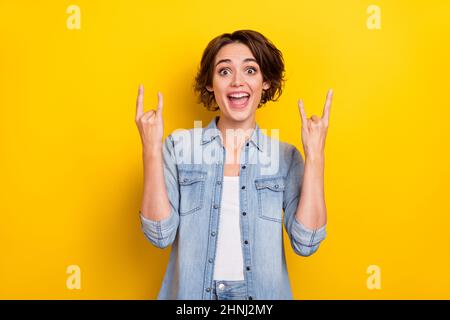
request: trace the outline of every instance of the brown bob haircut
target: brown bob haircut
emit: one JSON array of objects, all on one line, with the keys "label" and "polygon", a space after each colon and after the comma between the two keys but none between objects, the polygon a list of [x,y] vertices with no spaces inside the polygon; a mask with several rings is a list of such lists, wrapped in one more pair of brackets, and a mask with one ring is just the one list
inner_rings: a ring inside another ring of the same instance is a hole
[{"label": "brown bob haircut", "polygon": [[276,101],[281,95],[285,80],[284,77],[284,63],[281,51],[276,48],[271,41],[259,32],[251,30],[239,30],[232,33],[225,33],[216,37],[210,41],[203,53],[200,65],[195,79],[194,90],[198,97],[198,103],[202,103],[208,110],[215,111],[219,109],[214,97],[214,93],[207,90],[205,86],[212,86],[214,70],[214,63],[216,55],[222,47],[228,44],[237,42],[244,44],[249,48],[256,60],[261,70],[263,78],[263,82],[269,82],[270,88],[263,91],[258,109],[268,101]]}]

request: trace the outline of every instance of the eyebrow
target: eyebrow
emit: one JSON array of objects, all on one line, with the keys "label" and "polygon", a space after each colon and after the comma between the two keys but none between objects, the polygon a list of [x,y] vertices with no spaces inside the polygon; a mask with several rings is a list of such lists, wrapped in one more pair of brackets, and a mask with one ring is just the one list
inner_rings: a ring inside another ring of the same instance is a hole
[{"label": "eyebrow", "polygon": [[[231,62],[231,59],[223,59],[219,60],[216,64],[216,66],[221,63],[227,62]],[[252,61],[257,63],[257,61],[253,58],[247,58],[243,60],[243,62],[247,62]]]}]

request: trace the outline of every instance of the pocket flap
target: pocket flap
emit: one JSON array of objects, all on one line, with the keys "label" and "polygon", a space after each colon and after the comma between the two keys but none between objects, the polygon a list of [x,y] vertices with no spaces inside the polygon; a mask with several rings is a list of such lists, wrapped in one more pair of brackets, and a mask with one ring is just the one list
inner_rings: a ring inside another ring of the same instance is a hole
[{"label": "pocket flap", "polygon": [[205,181],[207,173],[202,171],[181,171],[180,169],[179,174],[179,183],[182,185],[187,185],[192,184],[196,182]]},{"label": "pocket flap", "polygon": [[256,188],[258,189],[269,188],[270,190],[277,191],[283,191],[285,188],[285,181],[284,177],[277,177],[273,178],[264,178],[255,180]]}]

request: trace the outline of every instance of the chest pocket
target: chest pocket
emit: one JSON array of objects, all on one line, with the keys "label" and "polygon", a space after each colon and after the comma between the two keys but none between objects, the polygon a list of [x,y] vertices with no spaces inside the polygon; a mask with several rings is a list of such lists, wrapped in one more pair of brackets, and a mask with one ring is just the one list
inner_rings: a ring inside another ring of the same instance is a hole
[{"label": "chest pocket", "polygon": [[285,187],[285,177],[272,177],[270,178],[261,178],[255,180],[255,185],[257,190],[258,202],[258,206],[259,216],[262,218],[278,222],[282,222],[282,214],[283,198]]},{"label": "chest pocket", "polygon": [[190,171],[180,170],[179,173],[180,197],[180,209],[179,211],[180,215],[187,215],[201,209],[203,205],[205,192],[204,191],[207,172],[201,171]]}]

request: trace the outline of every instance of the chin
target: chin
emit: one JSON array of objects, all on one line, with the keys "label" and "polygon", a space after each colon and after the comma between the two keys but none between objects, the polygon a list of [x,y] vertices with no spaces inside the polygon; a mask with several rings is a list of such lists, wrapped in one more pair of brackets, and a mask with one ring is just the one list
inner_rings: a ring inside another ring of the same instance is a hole
[{"label": "chin", "polygon": [[236,121],[242,121],[246,120],[250,117],[252,116],[252,110],[249,105],[248,109],[244,110],[241,110],[237,111],[233,109],[228,107],[227,110],[228,116],[232,119]]},{"label": "chin", "polygon": [[246,113],[240,113],[232,112],[230,115],[230,117],[233,121],[240,122],[247,120],[250,116],[250,114]]}]

